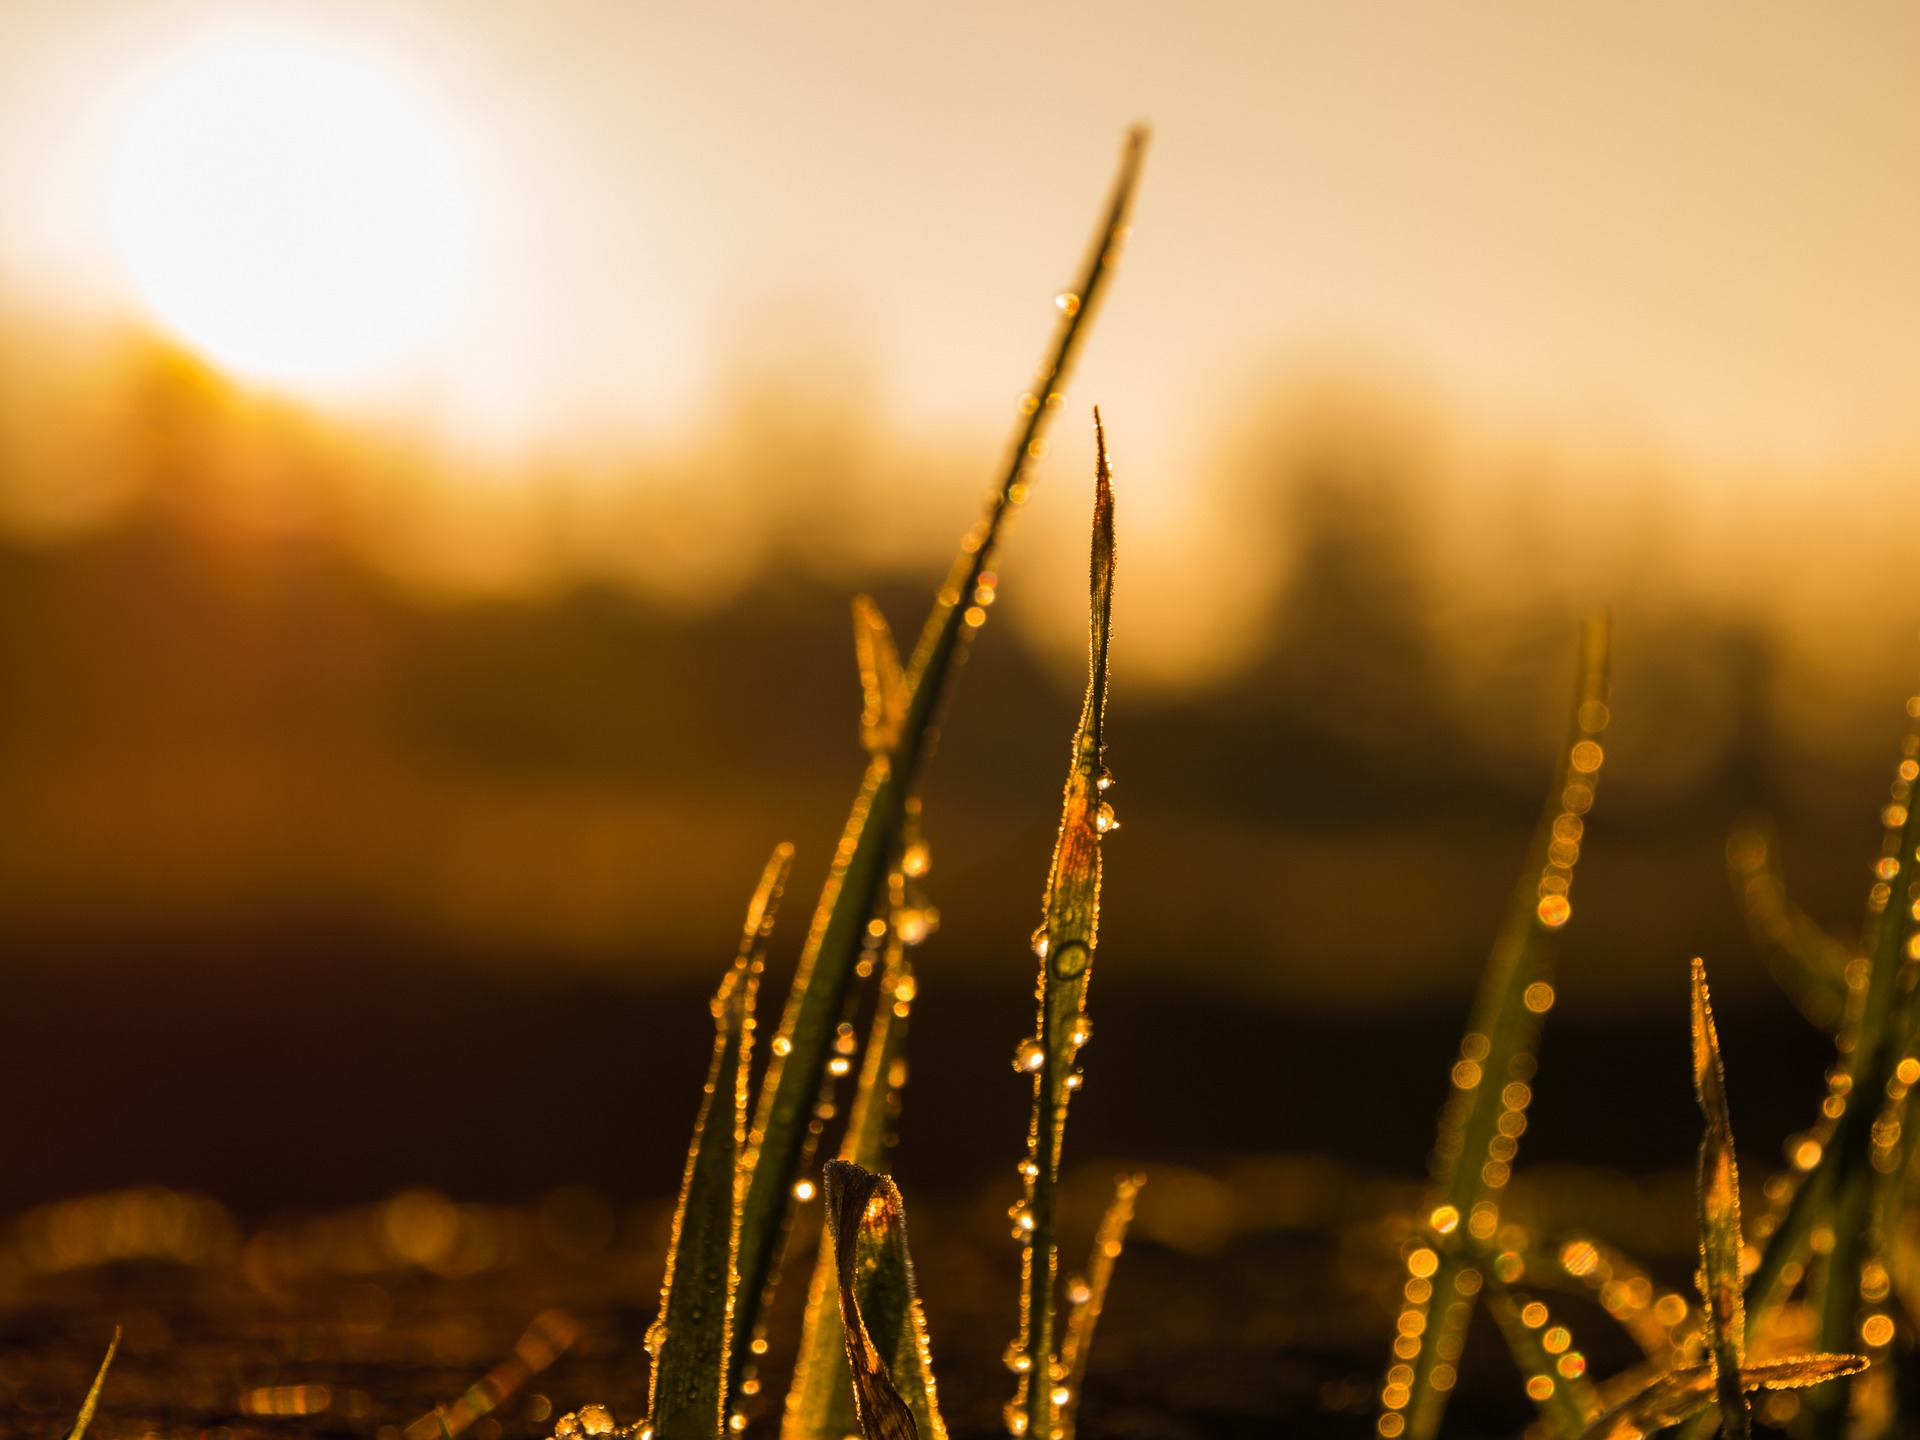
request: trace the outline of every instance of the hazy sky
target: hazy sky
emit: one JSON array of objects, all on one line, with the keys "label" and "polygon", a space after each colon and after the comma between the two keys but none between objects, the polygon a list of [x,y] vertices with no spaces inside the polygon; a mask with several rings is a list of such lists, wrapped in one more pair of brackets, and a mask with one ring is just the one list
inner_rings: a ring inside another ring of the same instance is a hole
[{"label": "hazy sky", "polygon": [[1194,452],[1255,374],[1319,355],[1354,356],[1398,368],[1475,412],[1522,424],[1625,426],[1688,460],[1800,467],[1920,452],[1920,110],[1920,10],[1911,6],[1390,4],[652,5],[620,0],[275,3],[271,0],[11,0],[0,11],[0,281],[16,298],[111,303],[125,296],[96,203],[119,105],[144,72],[209,31],[268,23],[377,55],[443,119],[476,179],[475,270],[443,327],[409,367],[403,393],[492,438],[689,427],[723,411],[743,350],[866,388],[890,424],[998,431],[1047,330],[1047,301],[1072,272],[1126,123],[1146,118],[1156,134],[1128,265],[1079,386],[1127,431],[1135,459],[1163,468]]}]

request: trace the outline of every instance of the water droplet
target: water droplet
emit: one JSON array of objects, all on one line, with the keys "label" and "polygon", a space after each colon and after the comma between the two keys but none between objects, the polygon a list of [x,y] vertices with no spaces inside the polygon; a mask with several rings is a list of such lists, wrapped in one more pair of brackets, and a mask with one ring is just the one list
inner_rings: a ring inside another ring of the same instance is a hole
[{"label": "water droplet", "polygon": [[1063,292],[1055,297],[1055,305],[1065,316],[1072,317],[1076,315],[1081,307],[1081,298],[1073,292]]},{"label": "water droplet", "polygon": [[783,1035],[775,1038],[772,1043],[771,1048],[775,1056],[784,1057],[790,1054],[793,1048],[791,1039]]},{"label": "water droplet", "polygon": [[1025,1413],[1014,1404],[1008,1404],[1003,1413],[1003,1418],[1011,1435],[1017,1437],[1025,1435],[1028,1426],[1028,1419]]},{"label": "water droplet", "polygon": [[1096,783],[1099,791],[1104,792],[1111,788],[1116,781],[1110,771],[1103,767],[1098,776]]},{"label": "water droplet", "polygon": [[616,1428],[612,1415],[606,1407],[594,1403],[583,1407],[575,1413],[582,1432],[589,1436],[597,1436],[611,1433]]},{"label": "water droplet", "polygon": [[1091,1290],[1085,1280],[1075,1276],[1069,1283],[1066,1294],[1070,1303],[1076,1305],[1085,1305],[1091,1297]]},{"label": "water droplet", "polygon": [[793,1194],[796,1200],[803,1202],[809,1201],[814,1197],[815,1187],[812,1182],[804,1179],[795,1183],[793,1187]]},{"label": "water droplet", "polygon": [[1047,956],[1050,943],[1047,928],[1043,925],[1034,931],[1031,940],[1032,949],[1037,957],[1044,960]]},{"label": "water droplet", "polygon": [[1010,1343],[1003,1355],[1003,1362],[1009,1370],[1017,1374],[1027,1374],[1031,1368],[1031,1358],[1020,1342],[1016,1340]]},{"label": "water droplet", "polygon": [[1081,1087],[1083,1080],[1082,1072],[1076,1070],[1070,1073],[1065,1079],[1065,1087],[1070,1091],[1075,1091]]},{"label": "water droplet", "polygon": [[1083,941],[1071,941],[1061,946],[1052,958],[1053,973],[1060,978],[1070,978],[1079,974],[1086,969],[1090,956],[1089,948]]},{"label": "water droplet", "polygon": [[1037,1177],[1039,1170],[1037,1163],[1032,1158],[1026,1158],[1021,1161],[1017,1167],[1018,1173],[1024,1178],[1030,1179]]},{"label": "water droplet", "polygon": [[856,1051],[858,1044],[855,1027],[851,1023],[842,1022],[837,1026],[834,1047],[835,1052],[840,1055],[851,1055]]},{"label": "water droplet", "polygon": [[916,946],[924,942],[935,927],[937,912],[929,909],[910,908],[899,911],[895,918],[896,930],[902,943],[908,946]]},{"label": "water droplet", "polygon": [[1096,813],[1095,827],[1098,832],[1103,834],[1119,829],[1120,825],[1112,806],[1102,800]]},{"label": "water droplet", "polygon": [[1077,1047],[1086,1045],[1090,1040],[1092,1032],[1092,1025],[1089,1017],[1082,1015],[1076,1021],[1071,1033],[1072,1043]]},{"label": "water droplet", "polygon": [[556,1421],[553,1434],[555,1440],[577,1440],[584,1432],[577,1415],[571,1412],[562,1416]]},{"label": "water droplet", "polygon": [[925,875],[930,868],[930,850],[924,842],[916,841],[907,847],[902,857],[901,868],[903,873],[909,877],[917,878]]},{"label": "water droplet", "polygon": [[1062,1385],[1052,1388],[1051,1397],[1054,1404],[1059,1405],[1064,1405],[1068,1403],[1071,1393],[1068,1387]]},{"label": "water droplet", "polygon": [[1013,1222],[1016,1234],[1023,1236],[1031,1234],[1035,1227],[1035,1220],[1030,1208],[1025,1201],[1020,1201],[1010,1207],[1008,1213]]},{"label": "water droplet", "polygon": [[837,1077],[846,1075],[851,1070],[851,1061],[845,1056],[834,1056],[828,1063],[827,1069],[830,1074]]},{"label": "water droplet", "polygon": [[1013,1066],[1017,1072],[1032,1073],[1042,1068],[1046,1057],[1044,1047],[1033,1036],[1020,1041],[1013,1058]]}]

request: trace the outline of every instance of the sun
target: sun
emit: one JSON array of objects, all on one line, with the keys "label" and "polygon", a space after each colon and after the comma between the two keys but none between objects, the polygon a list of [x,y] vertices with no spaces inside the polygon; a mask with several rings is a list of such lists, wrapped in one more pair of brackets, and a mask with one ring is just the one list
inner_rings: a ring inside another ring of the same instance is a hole
[{"label": "sun", "polygon": [[189,49],[155,72],[125,109],[109,196],[109,227],[126,273],[142,304],[162,327],[217,364],[252,379],[289,382],[353,380],[403,360],[445,316],[469,268],[473,207],[461,155],[448,130],[398,75],[349,50],[304,35],[254,33],[223,36]]}]

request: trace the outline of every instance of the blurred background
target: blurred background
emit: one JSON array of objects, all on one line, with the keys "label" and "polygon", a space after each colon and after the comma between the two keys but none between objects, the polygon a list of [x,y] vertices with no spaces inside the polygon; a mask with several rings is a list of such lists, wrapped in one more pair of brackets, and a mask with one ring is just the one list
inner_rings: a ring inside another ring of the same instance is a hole
[{"label": "blurred background", "polygon": [[246,1218],[426,1185],[467,1200],[522,1202],[581,1181],[625,1204],[671,1190],[708,1042],[705,1008],[764,853],[785,838],[801,853],[769,996],[778,997],[862,766],[847,601],[866,590],[909,637],[979,503],[1132,121],[1155,128],[1131,244],[1001,565],[1001,599],[963,677],[925,793],[940,932],[926,945],[899,1169],[911,1196],[1009,1177],[1028,1102],[1006,1059],[1030,1022],[1033,925],[1083,676],[1091,404],[1103,406],[1116,462],[1121,553],[1110,724],[1117,810],[1079,1154],[1187,1162],[1288,1149],[1417,1176],[1471,991],[1548,780],[1582,614],[1615,617],[1614,727],[1574,899],[1527,1157],[1658,1170],[1688,1164],[1685,962],[1712,964],[1742,1141],[1764,1155],[1809,1114],[1828,1049],[1771,988],[1725,877],[1725,839],[1748,810],[1774,815],[1796,899],[1843,937],[1857,933],[1890,768],[1920,664],[1912,543],[1920,512],[1919,13],[1894,3],[1821,14],[1785,6],[1301,6],[810,7],[80,1],[0,8],[0,1109],[0,1206],[150,1181],[209,1193]]}]

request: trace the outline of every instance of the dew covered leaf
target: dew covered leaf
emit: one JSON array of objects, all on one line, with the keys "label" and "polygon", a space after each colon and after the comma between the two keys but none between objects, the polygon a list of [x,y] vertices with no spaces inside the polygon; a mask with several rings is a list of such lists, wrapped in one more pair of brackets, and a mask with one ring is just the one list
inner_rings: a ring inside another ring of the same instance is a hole
[{"label": "dew covered leaf", "polygon": [[1608,723],[1609,624],[1603,617],[1583,625],[1571,710],[1550,788],[1510,905],[1485,966],[1441,1118],[1420,1237],[1409,1250],[1409,1264],[1427,1265],[1425,1300],[1407,1300],[1399,1335],[1392,1368],[1407,1367],[1413,1376],[1382,1385],[1381,1436],[1434,1440],[1449,1387],[1435,1384],[1435,1374],[1457,1357],[1481,1282],[1473,1247],[1494,1234],[1500,1222],[1499,1195],[1511,1172],[1528,1107],[1541,1019],[1553,1002],[1552,974],[1555,942],[1573,913],[1569,894],[1604,753],[1598,739]]},{"label": "dew covered leaf", "polygon": [[[809,1287],[800,1346],[782,1424],[782,1440],[840,1440],[858,1427],[842,1323],[835,1306],[838,1282],[832,1231],[833,1218],[829,1213]],[[886,964],[839,1159],[865,1171],[879,1170],[885,1163],[890,1125],[894,1122],[909,1017],[916,986],[906,948],[895,927],[889,932]]]},{"label": "dew covered leaf", "polygon": [[829,1161],[825,1169],[827,1225],[833,1251],[846,1352],[861,1433],[870,1440],[944,1440],[946,1431],[938,1410],[924,1319],[916,1293],[902,1201],[891,1179],[841,1161]]},{"label": "dew covered leaf", "polygon": [[1040,960],[1036,1030],[1016,1051],[1015,1068],[1032,1075],[1034,1100],[1024,1172],[1026,1194],[1016,1213],[1016,1229],[1023,1241],[1020,1334],[1015,1346],[1026,1359],[1013,1411],[1029,1436],[1051,1436],[1055,1428],[1054,1384],[1056,1250],[1054,1232],[1055,1194],[1069,1100],[1077,1083],[1075,1061],[1090,1032],[1086,1015],[1086,997],[1097,936],[1101,875],[1100,839],[1117,826],[1104,794],[1109,782],[1103,761],[1114,564],[1113,498],[1104,431],[1096,411],[1096,475],[1090,563],[1089,680],[1073,743],[1058,832],[1043,904],[1043,921],[1034,942]]},{"label": "dew covered leaf", "polygon": [[[1717,1395],[1714,1365],[1705,1363],[1666,1373],[1632,1396],[1602,1413],[1580,1435],[1579,1440],[1636,1440],[1685,1421],[1713,1406]],[[1868,1366],[1864,1357],[1855,1355],[1811,1354],[1758,1364],[1740,1371],[1740,1389],[1747,1393],[1805,1388],[1858,1373]]]},{"label": "dew covered leaf", "polygon": [[1527,1377],[1529,1394],[1551,1434],[1570,1437],[1578,1434],[1603,1408],[1591,1384],[1579,1373],[1567,1374],[1558,1370],[1560,1356],[1578,1354],[1564,1344],[1558,1353],[1549,1351],[1543,1339],[1548,1327],[1545,1319],[1525,1314],[1528,1309],[1539,1304],[1495,1281],[1490,1283],[1487,1304],[1518,1369]]},{"label": "dew covered leaf", "polygon": [[705,1090],[697,1116],[672,1229],[659,1316],[647,1339],[653,1358],[650,1392],[650,1424],[656,1440],[711,1440],[725,1433],[725,1384],[736,1291],[740,1157],[744,1144],[754,1004],[766,946],[793,856],[792,846],[782,844],[774,850],[749,905],[738,954],[711,1002],[716,1034]]},{"label": "dew covered leaf", "polygon": [[1721,1059],[1703,961],[1695,957],[1691,971],[1691,1048],[1695,1090],[1705,1123],[1698,1159],[1697,1205],[1701,1262],[1700,1277],[1709,1351],[1717,1378],[1717,1391],[1727,1440],[1745,1440],[1751,1429],[1750,1416],[1738,1377],[1745,1358],[1746,1328],[1741,1267],[1742,1238],[1737,1169]]},{"label": "dew covered leaf", "polygon": [[1144,130],[1129,134],[1119,170],[1075,289],[1061,297],[1054,340],[1020,409],[1006,470],[989,495],[986,514],[966,537],[917,640],[906,674],[904,715],[887,751],[872,756],[831,865],[788,996],[757,1100],[744,1159],[748,1182],[741,1218],[739,1253],[740,1284],[731,1347],[729,1390],[735,1388],[750,1363],[750,1348],[777,1272],[778,1253],[791,1216],[792,1187],[809,1155],[809,1125],[869,922],[880,910],[885,885],[902,846],[906,822],[959,662],[982,623],[998,577],[992,568],[1005,521],[1026,497],[1028,467],[1045,451],[1045,435],[1122,247],[1146,141]]},{"label": "dew covered leaf", "polygon": [[864,748],[871,754],[891,752],[899,742],[906,715],[909,693],[892,633],[876,603],[867,595],[857,595],[852,603],[857,666],[861,677],[864,704],[861,720],[861,740]]},{"label": "dew covered leaf", "polygon": [[1097,1230],[1093,1250],[1084,1276],[1068,1283],[1069,1310],[1058,1361],[1068,1396],[1057,1412],[1062,1440],[1074,1440],[1080,1399],[1083,1393],[1091,1345],[1110,1285],[1115,1265],[1123,1249],[1139,1189],[1147,1182],[1143,1173],[1119,1176],[1114,1195]]},{"label": "dew covered leaf", "polygon": [[83,1440],[94,1418],[107,1375],[115,1357],[122,1337],[121,1327],[116,1325],[107,1350],[73,1424],[66,1433],[65,1440]]}]

